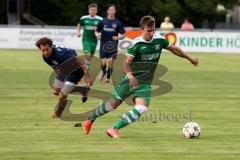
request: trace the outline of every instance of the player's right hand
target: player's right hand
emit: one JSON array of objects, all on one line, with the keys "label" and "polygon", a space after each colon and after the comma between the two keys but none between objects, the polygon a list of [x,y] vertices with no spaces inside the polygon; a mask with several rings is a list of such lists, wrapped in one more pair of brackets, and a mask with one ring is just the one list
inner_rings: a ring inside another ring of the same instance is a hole
[{"label": "player's right hand", "polygon": [[98,41],[99,40],[101,39],[101,33],[95,32],[95,35]]},{"label": "player's right hand", "polygon": [[127,74],[127,76],[129,80],[130,85],[135,89],[139,88],[138,87],[138,80],[131,74]]}]

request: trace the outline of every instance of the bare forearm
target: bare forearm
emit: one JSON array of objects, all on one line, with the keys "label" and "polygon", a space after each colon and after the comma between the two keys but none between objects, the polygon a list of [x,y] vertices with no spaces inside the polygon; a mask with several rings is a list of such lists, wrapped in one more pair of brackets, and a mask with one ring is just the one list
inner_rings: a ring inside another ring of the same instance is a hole
[{"label": "bare forearm", "polygon": [[133,75],[132,71],[130,67],[130,65],[132,62],[133,58],[132,57],[128,57],[127,55],[126,61],[125,59],[123,66],[124,64],[124,70],[129,81],[129,85],[130,83],[131,85],[134,89],[137,89],[138,85],[138,81]]},{"label": "bare forearm", "polygon": [[77,57],[77,62],[84,72],[84,73],[88,71],[87,65],[86,65],[84,61],[81,57]]},{"label": "bare forearm", "polygon": [[130,62],[124,61],[124,71],[126,75],[128,78],[129,79],[133,79],[134,78],[135,79],[133,75],[132,71],[130,67]]},{"label": "bare forearm", "polygon": [[77,34],[79,34],[81,29],[80,23],[79,25],[78,23],[77,30]]},{"label": "bare forearm", "polygon": [[125,61],[124,61],[123,65],[124,67],[124,71],[126,74],[132,72],[130,67],[130,63]]},{"label": "bare forearm", "polygon": [[197,66],[198,64],[198,59],[194,57],[191,57],[188,55],[178,47],[174,46],[170,46],[169,48],[166,48],[174,54],[178,56],[186,59],[190,61],[193,65]]},{"label": "bare forearm", "polygon": [[192,58],[186,54],[183,50],[178,47],[175,47],[171,50],[170,50],[172,53],[182,58],[185,58],[189,60]]},{"label": "bare forearm", "polygon": [[86,70],[85,72],[84,70],[84,73],[87,78],[91,78],[89,71],[90,70]]},{"label": "bare forearm", "polygon": [[81,57],[78,57],[77,60],[78,63],[81,67],[84,72],[84,73],[88,86],[91,86],[93,83],[92,79],[91,81],[91,76],[87,66],[84,61]]}]

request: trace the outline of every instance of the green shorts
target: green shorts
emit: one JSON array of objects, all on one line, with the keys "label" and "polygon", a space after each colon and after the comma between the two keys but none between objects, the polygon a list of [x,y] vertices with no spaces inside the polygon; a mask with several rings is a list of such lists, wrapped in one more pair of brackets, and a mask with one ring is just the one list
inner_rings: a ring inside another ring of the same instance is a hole
[{"label": "green shorts", "polygon": [[84,54],[89,54],[93,55],[94,54],[96,50],[97,42],[95,43],[96,42],[82,41],[83,46],[83,50]]},{"label": "green shorts", "polygon": [[149,106],[151,99],[151,85],[149,84],[139,84],[137,89],[133,89],[133,88],[129,83],[129,81],[126,76],[121,78],[115,90],[112,94],[112,98],[114,99],[123,101],[128,97],[133,94],[134,97],[138,97],[144,99],[148,106]]}]

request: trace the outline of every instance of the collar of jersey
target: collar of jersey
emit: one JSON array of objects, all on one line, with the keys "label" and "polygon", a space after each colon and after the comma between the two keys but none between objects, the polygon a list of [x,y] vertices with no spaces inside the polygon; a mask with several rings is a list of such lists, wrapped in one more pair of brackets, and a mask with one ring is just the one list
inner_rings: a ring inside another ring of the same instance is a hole
[{"label": "collar of jersey", "polygon": [[141,41],[147,43],[151,43],[153,41],[154,37],[154,35],[150,41],[146,41],[143,37],[143,35],[141,35],[140,40]]},{"label": "collar of jersey", "polygon": [[88,18],[93,19],[97,18],[97,15],[96,15],[93,17],[89,15],[88,16],[87,14]]}]

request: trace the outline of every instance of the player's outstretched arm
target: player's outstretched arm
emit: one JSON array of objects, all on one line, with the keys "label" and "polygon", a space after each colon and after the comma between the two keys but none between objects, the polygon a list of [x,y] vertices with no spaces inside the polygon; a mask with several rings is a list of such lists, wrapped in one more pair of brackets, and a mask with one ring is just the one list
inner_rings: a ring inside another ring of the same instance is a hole
[{"label": "player's outstretched arm", "polygon": [[119,34],[118,36],[114,36],[111,38],[115,41],[121,40],[125,38],[125,34]]},{"label": "player's outstretched arm", "polygon": [[88,69],[87,66],[84,61],[79,55],[77,58],[78,65],[79,64],[84,72],[85,76],[88,86],[92,86],[93,84],[93,80],[92,82],[91,77]]},{"label": "player's outstretched arm", "polygon": [[170,51],[174,54],[180,57],[184,58],[188,60],[195,66],[199,65],[198,64],[198,58],[194,57],[192,57],[188,55],[180,48],[176,46],[170,46],[167,48],[166,49]]}]

